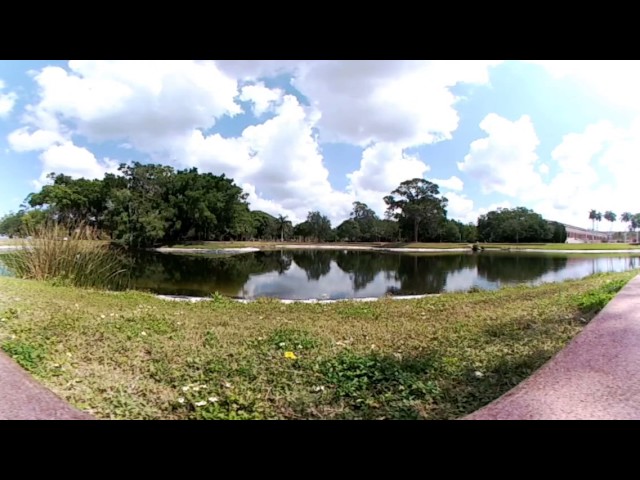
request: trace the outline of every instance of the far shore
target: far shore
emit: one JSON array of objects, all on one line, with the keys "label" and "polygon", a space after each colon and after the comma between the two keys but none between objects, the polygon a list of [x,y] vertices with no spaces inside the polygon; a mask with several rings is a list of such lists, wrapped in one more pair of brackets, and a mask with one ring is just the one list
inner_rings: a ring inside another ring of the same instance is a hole
[{"label": "far shore", "polygon": [[[408,243],[396,244],[383,244],[379,243],[361,244],[338,243],[334,244],[318,243],[246,242],[206,242],[201,244],[170,246],[153,249],[163,253],[231,254],[248,253],[267,250],[290,249],[312,249],[373,251],[419,253],[452,252],[468,252],[472,250],[473,244],[453,244],[449,243],[435,244]],[[605,253],[640,253],[640,246],[634,246],[626,244],[488,244],[479,243],[478,247],[482,250],[491,251],[518,252],[584,253],[600,254]]]},{"label": "far shore", "polygon": [[[390,243],[377,242],[367,243],[304,243],[253,241],[239,241],[237,242],[207,242],[158,247],[152,250],[165,253],[210,254],[236,254],[285,249],[311,249],[344,250],[420,253],[470,252],[474,244],[470,243],[410,243],[406,242]],[[478,243],[480,251],[524,252],[575,253],[587,254],[626,253],[640,253],[640,245],[615,243],[553,244],[526,244]],[[0,240],[0,253],[15,250],[21,248],[20,240]]]}]

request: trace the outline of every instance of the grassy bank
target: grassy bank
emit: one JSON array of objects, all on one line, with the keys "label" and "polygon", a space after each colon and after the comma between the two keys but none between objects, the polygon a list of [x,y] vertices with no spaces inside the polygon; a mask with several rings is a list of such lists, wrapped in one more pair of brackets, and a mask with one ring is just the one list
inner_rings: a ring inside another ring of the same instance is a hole
[{"label": "grassy bank", "polygon": [[[259,248],[263,250],[274,250],[282,247],[305,246],[353,247],[393,248],[438,249],[471,249],[471,243],[415,243],[401,242],[387,243],[381,242],[359,243],[338,242],[318,243],[248,241],[244,242],[205,242],[171,245],[174,248],[214,249],[233,249],[249,247]],[[486,249],[515,250],[525,249],[546,250],[634,250],[640,251],[640,245],[635,245],[616,243],[556,244],[544,244],[540,243],[528,244],[486,243],[478,244]]]},{"label": "grassy bank", "polygon": [[474,411],[515,386],[560,350],[635,272],[592,276],[583,280],[532,287],[516,287],[493,292],[460,293],[407,301],[382,300],[370,303],[342,302],[331,304],[286,304],[265,300],[243,305],[220,297],[196,304],[163,301],[142,293],[111,293],[58,286],[40,282],[0,277],[0,347],[55,392],[78,407],[101,418],[227,419],[232,418],[402,418],[453,419]]}]

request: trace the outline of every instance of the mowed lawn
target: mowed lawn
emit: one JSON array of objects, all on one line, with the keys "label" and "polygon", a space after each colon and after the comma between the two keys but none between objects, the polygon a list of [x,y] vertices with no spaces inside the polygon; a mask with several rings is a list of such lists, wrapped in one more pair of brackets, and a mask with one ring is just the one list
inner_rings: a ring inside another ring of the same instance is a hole
[{"label": "mowed lawn", "polygon": [[77,407],[102,419],[456,419],[483,406],[519,383],[559,351],[618,290],[638,272],[596,275],[582,280],[531,287],[506,288],[495,292],[454,293],[413,300],[381,300],[369,303],[349,301],[326,304],[283,304],[272,299],[243,304],[221,297],[198,303],[171,302],[138,292],[113,293],[72,288],[0,276],[0,347],[44,384]]}]

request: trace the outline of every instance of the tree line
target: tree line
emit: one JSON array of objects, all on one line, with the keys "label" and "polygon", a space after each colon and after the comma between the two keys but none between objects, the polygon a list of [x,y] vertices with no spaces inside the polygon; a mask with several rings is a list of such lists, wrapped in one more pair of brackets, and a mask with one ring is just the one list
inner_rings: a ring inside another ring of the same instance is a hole
[{"label": "tree line", "polygon": [[[589,218],[592,222],[592,230],[595,230],[595,224],[596,222],[600,223],[603,218],[612,224],[617,220],[618,216],[617,214],[611,211],[607,211],[603,214],[595,209],[591,209],[589,213]],[[620,220],[628,225],[628,231],[637,231],[640,227],[640,213],[633,214],[629,212],[625,212],[620,215]]]},{"label": "tree line", "polygon": [[538,214],[523,207],[495,210],[479,217],[477,224],[466,224],[447,217],[448,199],[440,194],[439,185],[422,178],[407,179],[383,199],[387,208],[382,219],[365,203],[354,201],[350,217],[334,228],[327,216],[318,211],[310,211],[305,220],[295,225],[284,215],[274,216],[266,212],[251,210],[244,190],[223,174],[201,173],[195,168],[176,170],[169,166],[136,163],[120,164],[119,174],[107,174],[101,179],[75,179],[63,174],[49,173],[50,183],[28,196],[18,212],[9,214],[0,219],[0,235],[26,236],[37,226],[51,221],[70,226],[81,224],[91,227],[101,236],[133,248],[193,241],[225,241],[229,240],[383,242],[468,242],[485,241],[514,242],[564,242],[566,235],[563,225],[547,222]]}]

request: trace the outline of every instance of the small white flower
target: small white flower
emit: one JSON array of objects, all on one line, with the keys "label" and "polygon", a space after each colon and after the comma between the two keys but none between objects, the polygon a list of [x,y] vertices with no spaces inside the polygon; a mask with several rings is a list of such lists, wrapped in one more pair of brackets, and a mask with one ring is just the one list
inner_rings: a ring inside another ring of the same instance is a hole
[{"label": "small white flower", "polygon": [[[72,357],[72,354],[70,352],[66,352],[67,357]],[[12,337],[15,338],[15,336]]]},{"label": "small white flower", "polygon": [[279,345],[280,347],[284,347],[286,344],[285,342],[280,342]]},{"label": "small white flower", "polygon": [[182,397],[180,397],[177,399],[179,403],[183,404],[185,401],[186,400]]},{"label": "small white flower", "polygon": [[475,371],[474,374],[476,378],[480,378],[484,377],[484,374],[483,373],[479,371]]},{"label": "small white flower", "polygon": [[145,331],[143,331],[139,334],[142,336],[146,336],[147,335]]},{"label": "small white flower", "polygon": [[107,317],[103,314],[101,315],[100,316],[101,319],[105,319]]},{"label": "small white flower", "polygon": [[185,392],[189,391],[190,387],[188,386],[183,386],[182,389],[183,392]]},{"label": "small white flower", "polygon": [[200,389],[200,387],[198,386],[194,386],[193,389],[194,392],[198,392]]},{"label": "small white flower", "polygon": [[197,401],[199,402],[195,402],[195,406],[200,407],[201,407],[207,404],[207,402],[205,401]]},{"label": "small white flower", "polygon": [[212,396],[214,397],[209,397],[208,400],[210,403],[214,403],[218,401],[219,400],[218,397]]},{"label": "small white flower", "polygon": [[323,386],[314,386],[312,390],[315,392],[323,392],[325,391],[325,387]]},{"label": "small white flower", "polygon": [[181,325],[181,322],[177,322],[177,325]]},{"label": "small white flower", "polygon": [[228,381],[224,381],[223,383],[222,381],[222,385],[226,388],[232,388],[232,386]]},{"label": "small white flower", "polygon": [[297,345],[297,349],[302,349],[304,348],[300,345]]},{"label": "small white flower", "polygon": [[372,344],[371,347],[371,349],[373,349],[377,348],[375,344]]}]

